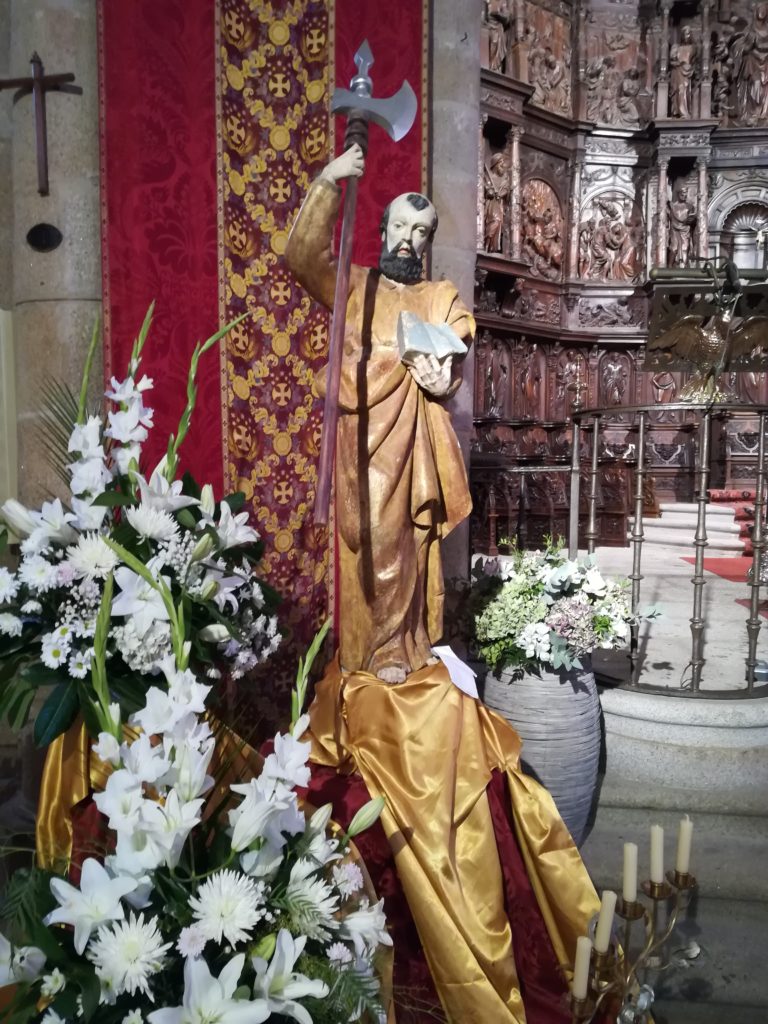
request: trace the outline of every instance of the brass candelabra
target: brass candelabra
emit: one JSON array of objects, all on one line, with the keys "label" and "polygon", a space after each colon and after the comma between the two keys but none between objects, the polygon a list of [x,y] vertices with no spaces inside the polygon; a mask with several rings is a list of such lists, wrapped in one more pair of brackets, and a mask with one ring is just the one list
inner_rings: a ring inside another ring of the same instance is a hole
[{"label": "brass candelabra", "polygon": [[[618,898],[615,914],[621,919],[620,936],[613,934],[605,952],[592,949],[589,966],[587,993],[583,998],[571,997],[570,1010],[573,1024],[589,1024],[597,1019],[614,1021],[618,1024],[645,1024],[654,999],[654,991],[650,985],[641,983],[640,976],[647,968],[664,968],[663,949],[675,929],[681,911],[685,908],[696,885],[693,874],[668,871],[664,882],[645,881],[641,887],[649,902],[649,906],[637,899],[630,901]],[[643,926],[644,939],[641,949],[633,956],[632,949],[637,946],[632,932],[640,921]],[[660,924],[660,908],[672,898],[673,904],[665,924]]]}]

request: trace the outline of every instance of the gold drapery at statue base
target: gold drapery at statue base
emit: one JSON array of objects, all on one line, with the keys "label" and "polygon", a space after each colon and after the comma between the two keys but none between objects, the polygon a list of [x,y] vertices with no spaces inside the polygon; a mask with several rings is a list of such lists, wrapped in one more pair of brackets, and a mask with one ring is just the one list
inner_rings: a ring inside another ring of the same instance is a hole
[{"label": "gold drapery at statue base", "polygon": [[359,771],[371,795],[387,799],[382,821],[438,994],[452,1024],[524,1024],[526,1019],[513,952],[513,934],[504,904],[502,873],[486,790],[494,768],[506,773],[518,843],[557,961],[564,967],[573,963],[576,943],[600,905],[579,854],[547,791],[519,770],[520,738],[503,720],[454,686],[442,663],[411,674],[403,684],[388,686],[369,673],[342,673],[335,663],[319,685],[311,710],[312,761],[348,772]]}]

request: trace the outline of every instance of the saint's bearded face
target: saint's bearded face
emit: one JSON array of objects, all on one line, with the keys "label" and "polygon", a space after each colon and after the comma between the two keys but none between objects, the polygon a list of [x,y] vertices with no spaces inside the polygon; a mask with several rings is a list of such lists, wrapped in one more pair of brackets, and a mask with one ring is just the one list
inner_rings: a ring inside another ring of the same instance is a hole
[{"label": "saint's bearded face", "polygon": [[437,218],[435,209],[425,197],[412,193],[398,196],[387,209],[381,226],[382,248],[378,268],[386,277],[399,283],[410,284],[418,282],[422,275],[422,259],[427,244],[434,233]]}]

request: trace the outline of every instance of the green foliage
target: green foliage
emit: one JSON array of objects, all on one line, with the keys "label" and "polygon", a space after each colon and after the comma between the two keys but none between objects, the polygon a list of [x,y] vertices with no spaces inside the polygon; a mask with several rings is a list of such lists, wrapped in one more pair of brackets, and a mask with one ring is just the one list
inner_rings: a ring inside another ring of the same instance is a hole
[{"label": "green foliage", "polygon": [[79,398],[67,384],[48,378],[41,385],[41,424],[36,429],[36,440],[44,453],[47,463],[68,488],[70,481],[70,476],[66,466],[74,458],[68,450],[69,440],[73,429],[78,422],[79,412]]},{"label": "green foliage", "polygon": [[66,731],[75,719],[79,710],[80,703],[78,690],[75,681],[72,680],[66,683],[61,683],[53,689],[37,716],[34,727],[34,737],[36,745],[41,748],[49,746],[57,736]]}]

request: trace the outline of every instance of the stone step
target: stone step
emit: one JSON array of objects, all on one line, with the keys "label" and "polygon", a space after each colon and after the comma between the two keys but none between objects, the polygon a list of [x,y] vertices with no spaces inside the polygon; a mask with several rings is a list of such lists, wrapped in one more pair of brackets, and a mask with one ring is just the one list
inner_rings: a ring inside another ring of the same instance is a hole
[{"label": "stone step", "polygon": [[[662,515],[684,513],[698,515],[699,503],[691,502],[681,502],[677,503],[660,503],[659,508]],[[727,518],[733,518],[733,509],[727,506],[708,504],[706,508],[707,517],[712,516],[719,516]]]},{"label": "stone step", "polygon": [[[669,529],[660,528],[645,531],[644,544],[672,547],[679,549],[689,549],[688,553],[694,554],[694,535],[693,531],[686,532],[678,529]],[[705,553],[709,557],[714,557],[716,553],[722,552],[726,555],[731,554],[742,554],[744,550],[744,543],[737,534],[719,533],[715,535],[709,535]],[[631,544],[631,534],[628,534],[628,539]]]},{"label": "stone step", "polygon": [[[695,515],[684,514],[675,516],[665,516],[661,519],[653,518],[643,518],[644,529],[651,530],[686,530],[694,534],[699,520]],[[706,527],[708,536],[715,535],[739,535],[742,526],[731,519],[723,519],[723,517],[706,518]]]}]

